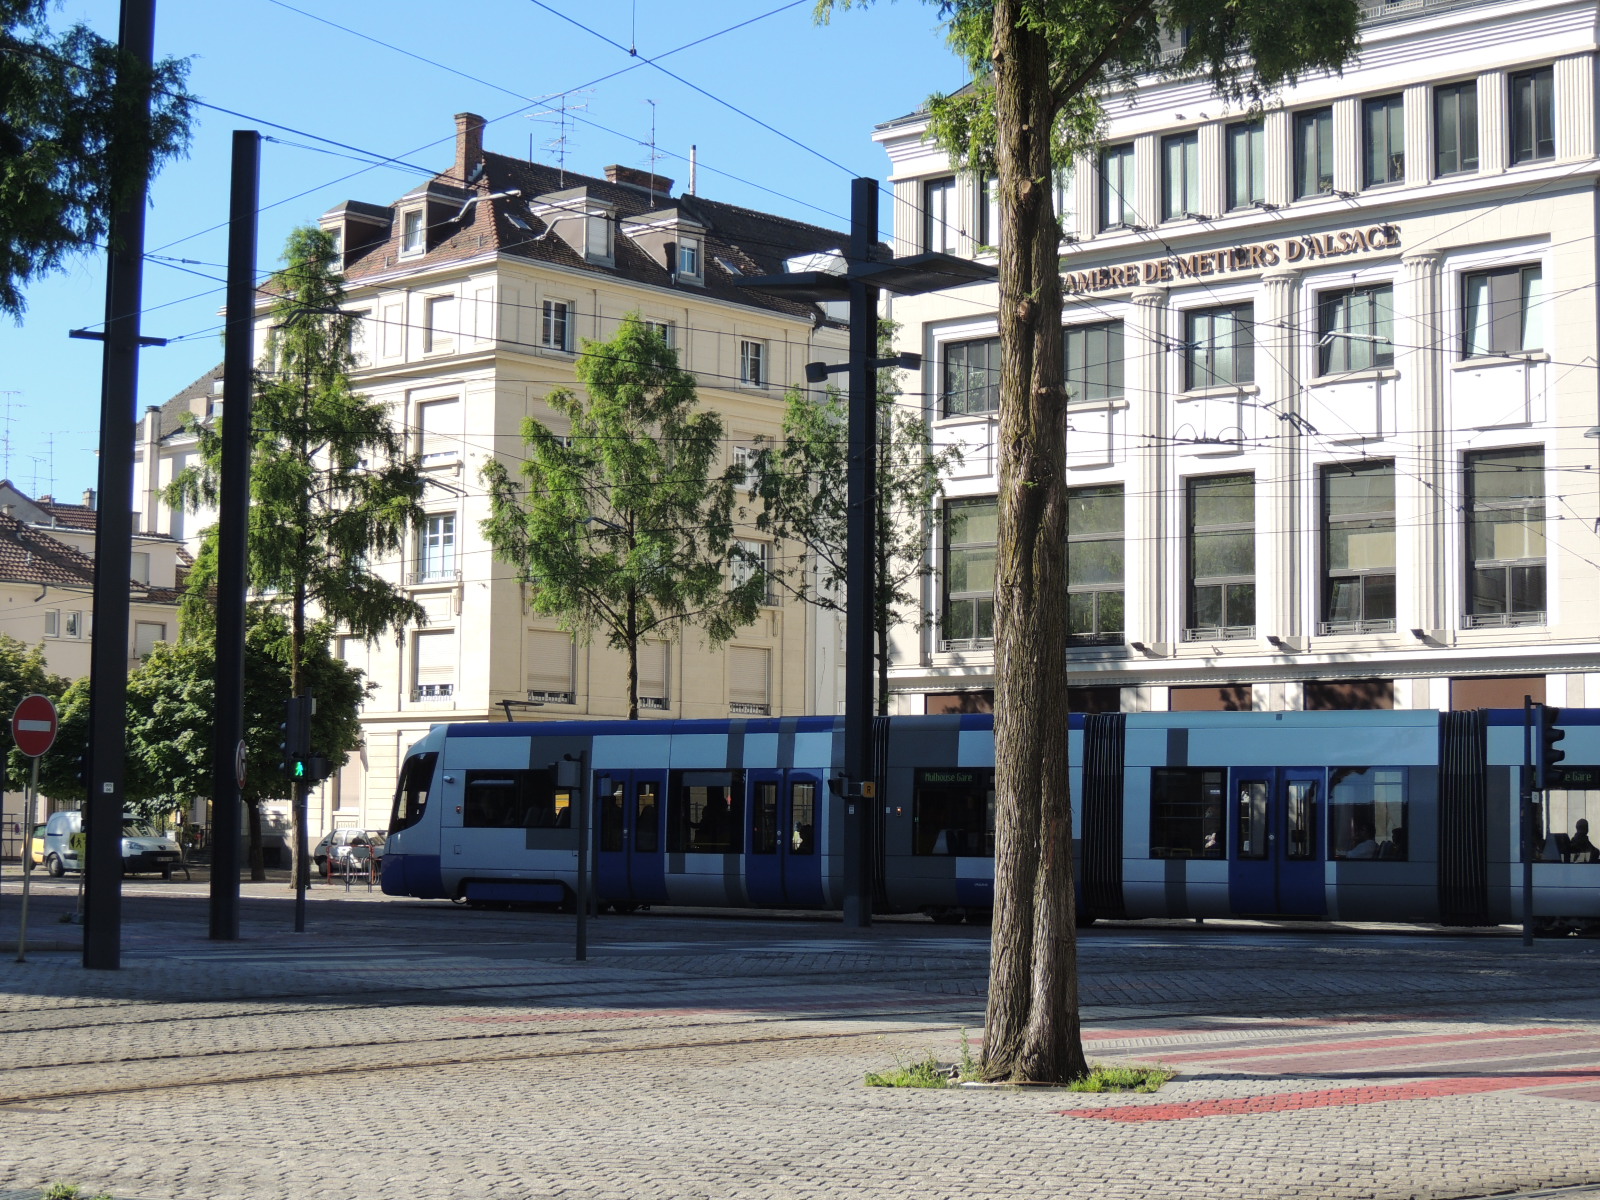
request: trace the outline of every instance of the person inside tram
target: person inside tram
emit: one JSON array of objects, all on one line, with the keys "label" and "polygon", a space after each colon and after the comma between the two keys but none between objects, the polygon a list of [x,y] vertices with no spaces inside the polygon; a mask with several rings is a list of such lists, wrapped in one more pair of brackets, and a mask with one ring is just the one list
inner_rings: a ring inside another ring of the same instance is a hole
[{"label": "person inside tram", "polygon": [[724,851],[729,843],[729,808],[727,800],[719,795],[712,795],[707,801],[696,830],[695,849],[706,851]]},{"label": "person inside tram", "polygon": [[1568,844],[1566,860],[1570,862],[1592,863],[1600,860],[1600,851],[1589,838],[1589,825],[1586,819],[1579,818],[1575,824],[1575,831]]},{"label": "person inside tram", "polygon": [[1374,859],[1378,857],[1379,847],[1374,838],[1374,830],[1371,823],[1358,818],[1352,822],[1353,836],[1353,843],[1344,855],[1348,859]]}]

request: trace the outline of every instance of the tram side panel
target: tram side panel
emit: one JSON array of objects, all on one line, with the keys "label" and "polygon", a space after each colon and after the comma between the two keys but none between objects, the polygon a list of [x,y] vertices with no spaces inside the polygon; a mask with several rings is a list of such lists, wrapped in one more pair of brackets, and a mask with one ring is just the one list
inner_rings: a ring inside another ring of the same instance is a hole
[{"label": "tram side panel", "polygon": [[890,727],[881,774],[885,792],[878,802],[883,809],[882,842],[886,905],[893,911],[927,911],[942,915],[964,909],[987,910],[993,905],[994,761],[992,718],[979,713],[894,720]]}]

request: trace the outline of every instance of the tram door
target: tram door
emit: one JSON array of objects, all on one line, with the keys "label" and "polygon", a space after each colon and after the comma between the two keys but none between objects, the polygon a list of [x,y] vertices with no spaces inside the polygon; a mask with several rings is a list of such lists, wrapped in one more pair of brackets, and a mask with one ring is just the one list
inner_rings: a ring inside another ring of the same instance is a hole
[{"label": "tram door", "polygon": [[1233,841],[1230,865],[1230,902],[1233,913],[1257,915],[1318,916],[1326,913],[1324,829],[1326,825],[1325,772],[1320,768],[1236,768],[1231,771],[1233,813],[1230,822]]},{"label": "tram door", "polygon": [[752,770],[746,773],[750,790],[746,808],[750,823],[745,860],[747,897],[752,904],[823,907],[817,821],[820,811],[820,780],[811,774],[773,770]]},{"label": "tram door", "polygon": [[659,772],[618,771],[595,774],[595,801],[598,812],[596,867],[599,898],[609,902],[640,903],[661,903],[666,901],[662,847],[664,780]]}]

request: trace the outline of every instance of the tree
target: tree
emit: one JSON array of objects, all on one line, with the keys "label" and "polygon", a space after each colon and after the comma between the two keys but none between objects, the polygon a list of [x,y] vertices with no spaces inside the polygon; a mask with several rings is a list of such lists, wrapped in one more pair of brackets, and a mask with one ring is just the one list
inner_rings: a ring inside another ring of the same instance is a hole
[{"label": "tree", "polygon": [[[756,520],[757,527],[802,550],[802,556],[793,566],[773,572],[776,583],[799,599],[826,610],[843,612],[847,568],[848,402],[835,388],[819,393],[792,388],[786,395],[783,428],[778,442],[760,448],[751,472],[750,495],[763,503]],[[878,439],[877,454],[875,657],[879,713],[887,713],[890,630],[899,623],[919,627],[920,583],[932,573],[927,558],[929,510],[942,491],[942,474],[962,457],[957,446],[934,453],[925,420],[899,407],[898,371],[883,368],[877,372]],[[887,357],[894,327],[884,324],[880,330],[880,352]]]},{"label": "tree", "polygon": [[563,436],[530,417],[521,430],[528,451],[520,487],[502,462],[490,462],[482,471],[490,493],[491,515],[481,526],[497,557],[515,567],[534,612],[557,617],[562,627],[583,638],[598,632],[627,658],[628,719],[638,718],[638,647],[651,633],[674,638],[693,625],[715,646],[755,619],[768,584],[762,566],[741,552],[734,536],[737,485],[743,480],[743,468],[716,469],[724,434],[717,414],[698,410],[694,376],[679,367],[675,351],[635,313],[626,316],[611,341],[585,340],[575,370],[590,399],[564,387],[551,392],[546,401],[570,426]]},{"label": "tree", "polygon": [[[999,323],[1001,349],[995,667],[997,833],[994,934],[982,1069],[986,1078],[1059,1083],[1086,1073],[1078,1019],[1068,762],[1065,456],[1066,396],[1062,375],[1060,230],[1050,202],[1055,171],[1094,146],[1104,119],[1103,98],[1147,73],[1208,78],[1216,93],[1251,104],[1308,69],[1337,69],[1355,53],[1360,23],[1357,0],[941,0],[952,44],[973,74],[970,88],[930,99],[931,132],[958,168],[999,178]],[[819,0],[822,18],[852,0]]]},{"label": "tree", "polygon": [[[312,618],[366,641],[426,620],[420,605],[369,567],[372,558],[399,557],[409,532],[421,525],[424,477],[386,407],[353,391],[348,373],[356,366],[350,344],[357,316],[343,310],[345,296],[328,233],[310,227],[291,232],[285,250],[286,265],[268,282],[273,322],[264,359],[255,374],[248,562],[251,587],[286,618],[289,695],[305,695],[309,685],[308,661],[317,642]],[[194,509],[218,503],[222,425],[227,411],[213,428],[191,418],[188,427],[198,440],[198,462],[177,475],[167,491],[168,503]],[[291,819],[295,880],[304,872],[305,834],[297,795]],[[196,564],[190,590],[202,595],[214,582],[214,556]]]},{"label": "tree", "polygon": [[91,248],[108,232],[109,216],[141,161],[151,173],[188,146],[192,99],[184,90],[189,64],[166,58],[149,71],[153,100],[149,129],[129,119],[111,100],[119,71],[147,71],[81,23],[56,33],[46,23],[47,0],[0,0],[0,311],[20,321],[25,305],[20,292],[30,280],[59,269],[70,254]]},{"label": "tree", "polygon": [[[32,761],[11,744],[9,719],[24,696],[36,693],[46,695],[59,702],[68,688],[68,680],[47,671],[42,645],[29,645],[9,635],[0,634],[0,719],[7,750],[4,780],[0,784],[5,790],[21,790],[28,785]],[[46,757],[59,754],[59,733],[58,745],[51,748]],[[42,779],[46,764],[42,760],[40,764]]]}]

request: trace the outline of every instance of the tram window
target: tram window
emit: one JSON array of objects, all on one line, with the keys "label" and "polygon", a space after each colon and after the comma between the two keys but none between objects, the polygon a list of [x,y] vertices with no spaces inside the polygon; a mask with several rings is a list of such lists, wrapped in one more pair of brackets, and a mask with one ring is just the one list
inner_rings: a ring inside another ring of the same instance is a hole
[{"label": "tram window", "polygon": [[437,752],[428,752],[407,759],[398,785],[388,832],[394,833],[416,824],[422,817],[425,811],[438,757]]},{"label": "tram window", "polygon": [[1286,846],[1285,857],[1292,860],[1308,860],[1315,857],[1316,801],[1320,783],[1309,780],[1292,780],[1287,783]]},{"label": "tram window", "polygon": [[815,853],[815,807],[816,785],[808,782],[791,784],[791,812],[792,828],[790,834],[790,853],[797,855],[810,855]]},{"label": "tram window", "polygon": [[913,851],[916,855],[994,857],[995,799],[992,770],[927,769],[916,772],[913,808]]},{"label": "tram window", "polygon": [[625,785],[619,781],[612,783],[610,791],[602,796],[603,805],[600,822],[600,849],[604,851],[621,851],[623,847],[623,835],[625,819]]},{"label": "tram window", "polygon": [[1242,859],[1264,859],[1267,854],[1269,784],[1263,780],[1246,780],[1239,783],[1238,839],[1238,856]]},{"label": "tram window", "polygon": [[1407,772],[1404,768],[1347,767],[1334,769],[1330,774],[1329,840],[1334,858],[1355,860],[1372,859],[1403,861],[1408,858],[1406,815]]},{"label": "tram window", "polygon": [[777,782],[760,782],[755,785],[754,794],[751,854],[773,854],[777,852],[778,840],[777,820],[778,786]]},{"label": "tram window", "polygon": [[567,828],[572,824],[571,793],[554,791],[549,771],[517,770],[468,770],[466,775],[462,825],[469,828]]},{"label": "tram window", "polygon": [[653,782],[640,782],[636,790],[636,819],[634,849],[636,853],[657,853],[660,847],[658,792],[657,784]]},{"label": "tram window", "polygon": [[1200,858],[1219,859],[1224,857],[1224,837],[1225,773],[1219,769],[1197,768],[1156,768],[1152,771],[1151,828],[1151,858]]},{"label": "tram window", "polygon": [[704,772],[686,771],[673,774],[674,787],[669,794],[667,845],[668,852],[719,853],[743,853],[744,810],[742,772]]}]

